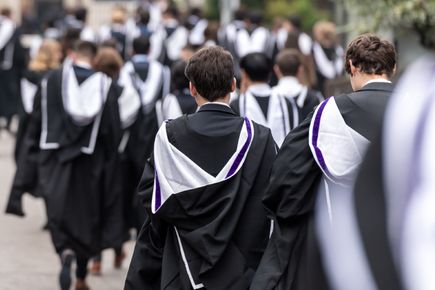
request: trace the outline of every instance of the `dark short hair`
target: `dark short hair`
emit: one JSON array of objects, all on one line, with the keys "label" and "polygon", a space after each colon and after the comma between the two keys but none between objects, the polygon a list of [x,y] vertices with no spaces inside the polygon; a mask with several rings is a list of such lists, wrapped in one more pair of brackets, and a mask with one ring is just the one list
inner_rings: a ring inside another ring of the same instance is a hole
[{"label": "dark short hair", "polygon": [[240,62],[240,68],[245,71],[248,76],[250,80],[255,81],[268,82],[270,78],[272,67],[272,62],[269,57],[263,53],[255,52],[257,53],[250,53],[243,57]]},{"label": "dark short hair", "polygon": [[148,54],[150,49],[150,41],[148,37],[144,36],[142,36],[135,38],[133,41],[133,52],[136,54]]},{"label": "dark short hair", "polygon": [[90,58],[94,58],[96,56],[98,48],[97,47],[95,43],[88,41],[83,41],[79,40],[81,41],[76,42],[75,48],[75,52],[81,55],[83,55]]},{"label": "dark short hair", "polygon": [[80,21],[85,22],[87,17],[87,9],[83,7],[81,7],[77,8],[74,12],[75,18]]},{"label": "dark short hair", "polygon": [[353,65],[358,68],[364,73],[380,75],[385,74],[390,77],[393,75],[396,62],[396,52],[394,46],[389,41],[381,40],[378,36],[371,34],[363,34],[356,38],[348,45],[345,56],[345,68],[347,73],[351,75],[351,70],[349,60],[351,60]]},{"label": "dark short hair", "polygon": [[192,56],[187,65],[185,71],[185,75],[196,88],[199,94],[204,98],[210,101],[214,101],[227,95],[231,92],[234,76],[234,69],[233,58],[229,52],[218,46],[209,46],[201,49]]},{"label": "dark short hair", "polygon": [[263,12],[260,10],[257,9],[249,11],[248,16],[250,22],[255,25],[261,25],[263,21]]},{"label": "dark short hair", "polygon": [[301,30],[302,26],[302,20],[300,16],[295,14],[293,14],[288,17],[288,20],[297,30]]},{"label": "dark short hair", "polygon": [[237,20],[241,21],[245,20],[246,16],[247,18],[247,13],[245,8],[241,7],[235,11],[234,14],[234,19]]},{"label": "dark short hair", "polygon": [[281,72],[284,76],[296,76],[299,68],[302,64],[302,58],[300,53],[295,49],[285,49],[278,53],[277,57],[276,55],[275,63],[279,68]]},{"label": "dark short hair", "polygon": [[171,79],[172,91],[176,90],[180,91],[184,89],[189,88],[189,81],[185,75],[185,71],[187,64],[187,62],[182,60],[177,60],[171,67]]},{"label": "dark short hair", "polygon": [[149,23],[150,19],[150,15],[147,9],[143,8],[144,7],[139,7],[137,11],[138,22],[141,24],[146,25]]}]

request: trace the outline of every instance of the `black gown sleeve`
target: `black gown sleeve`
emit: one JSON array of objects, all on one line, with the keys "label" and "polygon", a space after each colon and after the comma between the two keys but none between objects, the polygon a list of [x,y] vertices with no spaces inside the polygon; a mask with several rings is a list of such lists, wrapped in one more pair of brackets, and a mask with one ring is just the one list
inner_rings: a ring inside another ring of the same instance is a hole
[{"label": "black gown sleeve", "polygon": [[151,202],[153,190],[154,178],[154,162],[152,156],[146,163],[143,175],[139,184],[138,191],[144,206],[144,210],[147,214],[145,222],[138,236],[133,255],[126,279],[124,290],[143,289],[160,289],[161,276],[163,253],[163,249],[166,237],[166,225],[161,221],[155,218],[151,211]]},{"label": "black gown sleeve", "polygon": [[312,114],[287,136],[279,152],[272,170],[270,182],[263,200],[265,206],[274,222],[274,230],[250,289],[294,289],[297,282],[300,271],[305,271],[300,263],[305,252],[308,224],[315,200],[315,191],[321,172],[313,157],[308,144],[309,130]]}]

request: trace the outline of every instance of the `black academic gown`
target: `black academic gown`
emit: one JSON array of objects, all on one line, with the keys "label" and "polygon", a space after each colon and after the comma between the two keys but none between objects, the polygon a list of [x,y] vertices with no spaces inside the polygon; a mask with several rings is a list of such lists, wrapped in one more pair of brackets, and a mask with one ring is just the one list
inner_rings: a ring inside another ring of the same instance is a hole
[{"label": "black academic gown", "polygon": [[[128,141],[123,151],[120,155],[121,163],[122,186],[125,197],[125,208],[127,215],[127,227],[132,228],[140,229],[145,219],[145,212],[143,212],[140,200],[137,195],[137,188],[143,172],[146,161],[151,155],[155,137],[159,128],[155,103],[162,98],[164,93],[164,82],[170,80],[165,80],[163,75],[154,100],[149,104],[146,105],[142,104],[140,111],[137,115],[136,119],[132,125],[124,130],[129,134]],[[144,81],[148,78],[149,62],[133,62],[134,69],[138,76]]]},{"label": "black academic gown", "polygon": [[404,289],[398,270],[394,261],[388,234],[388,229],[384,175],[384,169],[382,151],[383,146],[381,136],[377,136],[376,140],[371,144],[366,155],[365,159],[361,165],[359,174],[356,181],[354,193],[355,197],[354,205],[360,234],[371,271],[376,284],[379,290],[395,289],[400,290]]},{"label": "black academic gown", "polygon": [[[309,147],[309,131],[312,115],[312,114],[287,136],[279,152],[273,168],[269,185],[263,201],[271,216],[275,221],[275,228],[253,282],[251,289],[284,289],[288,290],[329,289],[329,286],[322,263],[314,226],[314,211],[317,189],[322,173],[313,156]],[[365,86],[360,90],[350,94],[337,97],[336,103],[347,125],[369,140],[374,140],[377,131],[381,125],[385,107],[392,90],[392,85],[384,83],[372,83]]]},{"label": "black academic gown", "polygon": [[20,35],[17,28],[10,39],[0,51],[0,88],[1,86],[0,95],[0,117],[4,117],[9,118],[13,115],[19,113],[20,99],[20,79],[26,65],[27,58],[26,53],[19,40]]},{"label": "black academic gown", "polygon": [[40,124],[41,120],[40,97],[40,83],[43,77],[51,72],[32,72],[28,71],[24,73],[28,80],[39,87],[35,95],[32,113],[27,113],[23,108],[20,116],[20,120],[17,134],[15,151],[16,169],[6,209],[6,213],[13,214],[20,216],[24,215],[22,207],[22,197],[24,193],[29,193],[35,196],[40,196],[38,176],[39,144],[41,128]]},{"label": "black academic gown", "polygon": [[[302,107],[298,107],[299,118],[299,122],[301,122],[307,118],[308,116],[321,101],[323,101],[323,97],[321,93],[317,91],[310,89],[308,89],[307,95]],[[298,101],[298,97],[295,98],[296,103]]]},{"label": "black academic gown", "polygon": [[194,98],[192,97],[188,88],[187,88],[183,90],[178,90],[174,92],[174,96],[176,97],[181,110],[182,114],[192,114],[196,111],[198,107],[196,102]]},{"label": "black academic gown", "polygon": [[[226,181],[176,194],[185,198],[170,198],[156,214],[151,213],[151,199],[154,181],[154,162],[152,158],[148,161],[139,187],[144,200],[145,209],[148,214],[147,219],[138,238],[124,289],[192,289],[186,269],[181,257],[174,228],[176,226],[183,241],[195,278],[203,283],[206,289],[247,289],[267,243],[270,225],[261,204],[261,198],[269,176],[272,162],[275,156],[275,148],[273,139],[269,130],[254,123],[254,139],[244,164],[236,175]],[[221,105],[209,104],[203,106],[197,113],[181,117],[167,123],[167,134],[170,142],[198,165],[212,175],[216,175],[235,151],[243,120],[235,115],[230,108]]]},{"label": "black academic gown", "polygon": [[[20,110],[19,121],[19,125],[16,138],[15,155],[14,153],[16,162],[18,162],[20,153],[22,155],[24,138],[26,130],[29,124],[30,118],[31,113],[27,113],[24,108],[23,103]],[[50,70],[36,71],[28,70],[24,70],[22,77],[34,85],[39,86],[42,80],[45,76],[49,74]]]},{"label": "black academic gown", "polygon": [[[27,113],[22,107],[21,111],[19,125],[17,133],[15,149],[15,160],[17,166],[11,189],[6,210],[7,213],[22,215],[19,209],[22,208],[22,195],[27,192],[35,196],[39,196],[38,187],[38,163],[39,143],[40,133],[35,131],[34,127],[30,126],[30,122],[35,122],[35,117],[32,117],[33,112]],[[36,86],[39,86],[43,77],[49,74],[49,71],[25,71],[24,76],[27,80]],[[36,100],[36,96],[39,92],[36,92],[34,103],[40,102],[40,99]]]},{"label": "black academic gown", "polygon": [[[62,89],[62,70],[57,70],[52,73],[47,81],[47,90],[48,126],[47,141],[59,143],[59,148],[51,150],[41,150],[39,162],[39,177],[41,192],[46,202],[48,216],[49,228],[53,243],[58,253],[66,249],[72,249],[78,257],[90,258],[105,248],[120,246],[124,240],[121,196],[110,190],[112,183],[110,176],[113,159],[117,157],[116,150],[120,136],[117,112],[117,102],[113,87],[109,90],[102,114],[94,152],[90,154],[85,154],[81,151],[81,147],[88,144],[95,120],[87,126],[78,126],[73,123],[70,116],[65,111],[60,93]],[[74,67],[78,82],[82,83],[86,78],[93,74],[93,71],[78,67]],[[35,110],[35,115],[41,116],[41,110]]]},{"label": "black academic gown", "polygon": [[[261,110],[266,118],[267,120],[268,114],[269,102],[270,98],[268,97],[260,97],[254,96],[257,101]],[[289,117],[289,124],[290,128],[293,128],[295,124],[293,122],[293,113],[292,106],[288,100],[286,98],[285,102],[286,104],[286,108],[284,108],[288,111]],[[238,99],[237,99],[233,101],[232,101],[230,105],[236,114],[240,115],[240,103]]]}]

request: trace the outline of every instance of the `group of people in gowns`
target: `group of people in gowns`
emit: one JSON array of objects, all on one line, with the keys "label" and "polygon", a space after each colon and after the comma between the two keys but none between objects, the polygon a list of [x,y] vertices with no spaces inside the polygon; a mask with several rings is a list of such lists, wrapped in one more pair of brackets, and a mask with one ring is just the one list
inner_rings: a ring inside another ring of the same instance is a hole
[{"label": "group of people in gowns", "polygon": [[[44,199],[47,212],[47,227],[60,260],[59,285],[62,290],[71,289],[73,264],[76,268],[75,289],[87,289],[88,264],[92,259],[91,274],[101,274],[101,251],[108,248],[115,251],[114,267],[120,268],[125,257],[123,245],[130,237],[130,229],[136,229],[137,240],[124,289],[404,289],[431,284],[431,275],[421,264],[430,264],[430,238],[418,239],[425,234],[418,224],[423,220],[424,229],[430,230],[430,189],[430,165],[419,152],[430,155],[431,93],[412,112],[415,129],[408,129],[409,139],[400,133],[400,113],[409,103],[409,94],[418,92],[426,96],[413,77],[415,71],[428,71],[418,84],[431,84],[431,57],[417,63],[405,77],[385,118],[384,113],[393,90],[391,79],[396,69],[396,51],[391,43],[371,34],[359,36],[350,43],[345,51],[338,45],[334,24],[327,22],[316,23],[313,32],[314,39],[302,32],[300,19],[292,16],[276,31],[265,29],[260,11],[239,10],[230,24],[218,27],[195,10],[184,24],[174,6],[161,10],[152,3],[138,8],[133,23],[123,7],[115,7],[110,22],[96,33],[86,25],[86,9],[79,8],[65,20],[63,30],[55,27],[37,47],[30,47],[31,60],[25,70],[25,57],[19,58],[22,48],[13,22],[5,15],[0,18],[0,45],[3,64],[15,64],[1,69],[18,71],[21,111],[15,154],[17,168],[6,209],[7,213],[23,216],[22,195],[28,193]],[[343,70],[347,72],[354,92],[334,97],[323,96],[326,81],[341,75]],[[391,139],[407,146],[406,167],[398,164]],[[402,176],[400,187],[396,182],[396,174]],[[61,36],[60,42],[50,38]]]}]

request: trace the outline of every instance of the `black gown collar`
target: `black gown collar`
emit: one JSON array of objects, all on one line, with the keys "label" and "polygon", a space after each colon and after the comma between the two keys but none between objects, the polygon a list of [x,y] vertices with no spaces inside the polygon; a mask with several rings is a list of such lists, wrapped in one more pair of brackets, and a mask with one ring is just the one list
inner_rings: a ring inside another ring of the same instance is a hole
[{"label": "black gown collar", "polygon": [[376,90],[381,91],[385,91],[392,92],[394,87],[392,83],[382,82],[371,82],[373,83],[369,83],[364,86],[359,90],[357,91],[372,91]]},{"label": "black gown collar", "polygon": [[203,105],[199,108],[198,112],[211,111],[227,113],[231,114],[236,115],[232,109],[228,106],[221,104],[212,103],[208,103]]}]

